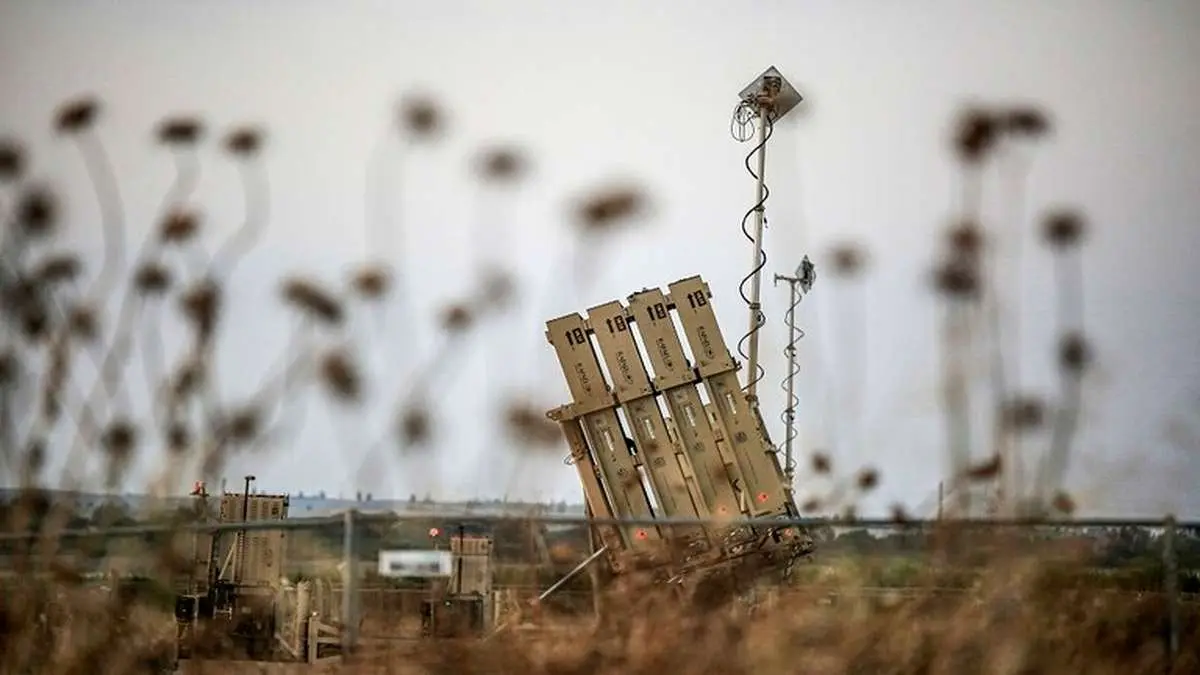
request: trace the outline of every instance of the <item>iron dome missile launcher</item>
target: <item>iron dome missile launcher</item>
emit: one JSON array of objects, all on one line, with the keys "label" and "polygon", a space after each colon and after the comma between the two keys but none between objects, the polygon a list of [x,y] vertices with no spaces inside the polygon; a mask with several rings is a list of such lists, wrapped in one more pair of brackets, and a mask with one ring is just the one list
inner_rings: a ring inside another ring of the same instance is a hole
[{"label": "iron dome missile launcher", "polygon": [[[793,524],[755,526],[721,522],[743,517],[795,519],[799,514],[756,405],[745,393],[738,377],[741,366],[728,349],[711,303],[712,293],[701,277],[693,276],[670,283],[667,290],[649,289],[589,308],[586,316],[576,312],[546,321],[546,336],[558,359],[573,401],[546,413],[562,429],[584,490],[589,515],[594,519],[631,519],[638,525],[595,525],[595,543],[616,575],[643,568],[688,591],[715,591],[719,599],[742,594],[764,579],[784,577],[798,560],[809,557],[815,545],[807,530]],[[670,519],[705,521],[701,524],[667,524]]]}]

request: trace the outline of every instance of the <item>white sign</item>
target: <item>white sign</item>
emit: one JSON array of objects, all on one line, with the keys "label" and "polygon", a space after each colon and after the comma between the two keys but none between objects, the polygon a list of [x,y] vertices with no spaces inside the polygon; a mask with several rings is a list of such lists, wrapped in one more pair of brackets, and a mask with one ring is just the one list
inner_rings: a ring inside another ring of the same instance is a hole
[{"label": "white sign", "polygon": [[391,577],[451,577],[453,565],[451,552],[447,550],[386,550],[379,553],[378,562],[379,567],[378,572],[380,576]]}]

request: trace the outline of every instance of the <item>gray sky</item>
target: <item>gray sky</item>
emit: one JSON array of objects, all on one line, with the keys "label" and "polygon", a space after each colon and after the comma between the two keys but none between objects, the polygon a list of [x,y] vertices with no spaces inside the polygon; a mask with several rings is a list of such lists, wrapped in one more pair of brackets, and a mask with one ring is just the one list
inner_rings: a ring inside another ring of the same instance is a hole
[{"label": "gray sky", "polygon": [[[223,374],[228,393],[249,392],[285,342],[285,312],[271,308],[279,275],[301,269],[334,281],[363,253],[367,158],[379,147],[400,94],[426,90],[449,110],[448,137],[408,155],[392,193],[406,241],[402,260],[420,287],[418,330],[393,330],[390,350],[375,349],[374,373],[400,376],[401,339],[429,349],[432,312],[469,289],[471,243],[482,212],[492,212],[493,249],[518,267],[526,289],[563,286],[554,263],[567,238],[570,199],[613,178],[636,178],[654,198],[650,222],[597,250],[602,272],[583,298],[560,292],[486,339],[509,362],[536,357],[546,408],[567,400],[541,321],[696,273],[709,281],[731,347],[747,322],[736,288],[751,258],[738,221],[753,202],[753,183],[740,164],[750,146],[729,138],[729,118],[740,88],[774,63],[808,98],[803,111],[780,123],[770,149],[767,251],[764,412],[778,441],[785,290],[770,286],[770,273],[791,271],[807,252],[821,265],[831,244],[849,239],[869,249],[871,266],[861,288],[843,288],[824,274],[802,308],[801,448],[830,447],[840,470],[876,465],[884,479],[864,510],[926,502],[945,468],[937,403],[936,305],[925,283],[939,233],[954,214],[958,185],[948,147],[949,126],[959,106],[968,101],[1033,102],[1051,113],[1055,133],[1033,153],[1025,228],[1032,231],[1032,216],[1058,204],[1081,207],[1089,217],[1085,322],[1100,362],[1088,385],[1085,419],[1068,482],[1088,512],[1200,514],[1200,376],[1200,289],[1191,259],[1200,242],[1200,83],[1193,71],[1200,58],[1200,6],[1190,0],[1011,2],[717,2],[659,3],[465,2],[21,2],[6,0],[0,5],[0,128],[30,144],[35,174],[62,182],[81,242],[97,211],[75,153],[49,131],[51,111],[66,98],[92,91],[106,104],[101,132],[113,156],[133,231],[145,232],[172,177],[169,155],[153,146],[150,130],[163,115],[191,111],[219,132],[242,122],[262,123],[269,133],[265,157],[271,192],[269,233],[237,273]],[[471,358],[441,395],[450,405],[434,458],[360,473],[356,453],[384,421],[382,406],[369,425],[311,404],[295,442],[266,456],[240,458],[228,475],[255,472],[262,488],[353,493],[510,496],[578,499],[574,471],[557,457],[520,458],[505,450],[484,414],[480,358]],[[1031,389],[1053,395],[1049,254],[1030,247],[1022,286],[1005,285],[1010,301],[1020,296],[1027,340],[1022,370]],[[472,154],[489,141],[517,142],[534,165],[518,196],[485,200],[469,170]],[[242,211],[236,171],[212,148],[194,202],[204,207],[213,238],[227,236]],[[855,371],[837,331],[857,295],[866,302],[865,366]],[[854,372],[865,372],[866,387],[855,402]],[[801,471],[801,492],[823,486]],[[990,191],[987,217],[1003,214]]]}]

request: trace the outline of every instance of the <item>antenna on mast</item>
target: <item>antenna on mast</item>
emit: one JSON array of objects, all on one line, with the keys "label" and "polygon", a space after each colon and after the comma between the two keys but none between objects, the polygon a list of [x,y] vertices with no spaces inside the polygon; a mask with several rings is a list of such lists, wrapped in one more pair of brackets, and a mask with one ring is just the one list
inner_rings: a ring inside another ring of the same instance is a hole
[{"label": "antenna on mast", "polygon": [[784,443],[785,457],[784,473],[786,490],[792,491],[795,465],[793,447],[793,442],[797,435],[795,417],[798,400],[795,394],[795,376],[798,372],[796,346],[800,339],[804,336],[804,332],[796,326],[795,311],[803,297],[810,291],[815,279],[815,267],[806,254],[793,276],[775,274],[774,281],[777,286],[781,280],[789,284],[790,294],[789,308],[784,316],[789,332],[789,339],[784,351],[788,361],[788,367],[783,386],[787,396],[785,409],[782,416],[785,426],[785,439]]},{"label": "antenna on mast", "polygon": [[[753,246],[753,259],[751,272],[739,283],[739,291],[749,310],[749,331],[739,340],[738,350],[747,363],[747,382],[744,388],[751,406],[757,406],[757,384],[764,372],[758,362],[758,332],[766,319],[761,310],[761,273],[767,262],[762,243],[764,225],[766,221],[764,205],[769,193],[764,180],[766,144],[772,134],[774,124],[803,100],[801,96],[773,65],[765,71],[739,93],[740,102],[734,110],[731,132],[736,141],[745,142],[750,139],[752,130],[757,126],[757,143],[745,159],[745,168],[756,180],[756,203],[742,218],[742,231]],[[757,155],[757,171],[750,167],[750,160]],[[747,229],[752,215],[754,222],[753,233]]]}]

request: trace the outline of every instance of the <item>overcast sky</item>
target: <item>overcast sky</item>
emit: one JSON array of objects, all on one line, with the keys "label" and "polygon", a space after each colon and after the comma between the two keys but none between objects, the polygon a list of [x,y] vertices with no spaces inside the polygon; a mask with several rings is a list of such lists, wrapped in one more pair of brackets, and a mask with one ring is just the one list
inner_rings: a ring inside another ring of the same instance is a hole
[{"label": "overcast sky", "polygon": [[[1200,246],[1200,78],[1200,5],[1190,0],[1009,2],[814,0],[799,2],[423,2],[87,2],[2,0],[0,12],[0,134],[20,137],[32,150],[33,173],[62,184],[79,241],[95,247],[96,207],[77,156],[49,127],[54,107],[77,94],[95,93],[105,105],[100,131],[112,154],[133,232],[146,233],[172,176],[170,156],[154,145],[150,129],[166,114],[194,112],[218,132],[248,121],[268,129],[263,161],[270,183],[270,230],[236,274],[222,375],[226,392],[250,392],[284,345],[290,324],[274,304],[278,277],[302,269],[334,282],[364,253],[368,158],[374,153],[402,171],[390,188],[406,250],[394,254],[417,284],[420,326],[395,326],[371,371],[382,378],[402,375],[401,356],[430,349],[433,313],[471,288],[471,245],[482,227],[494,233],[489,246],[519,271],[523,289],[545,297],[486,338],[505,363],[535,362],[546,409],[567,400],[542,321],[697,273],[708,281],[731,348],[747,324],[737,287],[751,260],[738,220],[753,203],[753,183],[741,163],[750,146],[731,139],[728,124],[738,91],[769,65],[777,65],[808,100],[777,128],[768,155],[768,201],[764,413],[778,441],[786,289],[771,286],[770,274],[792,271],[806,252],[818,263],[819,282],[802,306],[800,449],[828,448],[841,472],[875,465],[883,480],[864,508],[878,513],[894,502],[926,505],[946,467],[938,406],[937,305],[925,283],[940,233],[955,214],[958,183],[948,139],[954,115],[965,102],[1032,103],[1049,112],[1054,134],[1032,151],[1024,229],[1032,233],[1036,216],[1055,205],[1078,207],[1089,217],[1085,328],[1098,352],[1068,483],[1086,512],[1200,515],[1200,358],[1200,289],[1193,257]],[[462,361],[452,382],[440,388],[436,457],[360,472],[362,448],[383,423],[383,405],[367,425],[312,399],[295,440],[267,455],[239,458],[228,474],[256,473],[263,489],[352,494],[535,497],[578,501],[578,484],[559,454],[534,458],[506,450],[486,412],[479,358]],[[600,272],[580,297],[571,297],[558,264],[570,227],[570,202],[593,186],[628,177],[642,184],[655,205],[648,222],[594,250]],[[1020,298],[1027,347],[1021,363],[1030,390],[1050,397],[1054,391],[1049,254],[1031,245],[1021,277],[1006,284],[1010,301]],[[431,93],[449,113],[446,137],[401,159],[385,143],[397,100],[411,90]],[[193,201],[204,209],[213,242],[230,233],[242,210],[236,170],[214,147],[204,150],[204,177]],[[532,162],[532,172],[514,197],[483,197],[469,160],[490,142],[515,142]],[[830,281],[826,252],[841,240],[862,244],[871,257],[860,289]],[[852,366],[854,309],[865,303],[865,365]],[[824,488],[801,470],[800,493]],[[989,187],[988,216],[1004,215]]]}]

